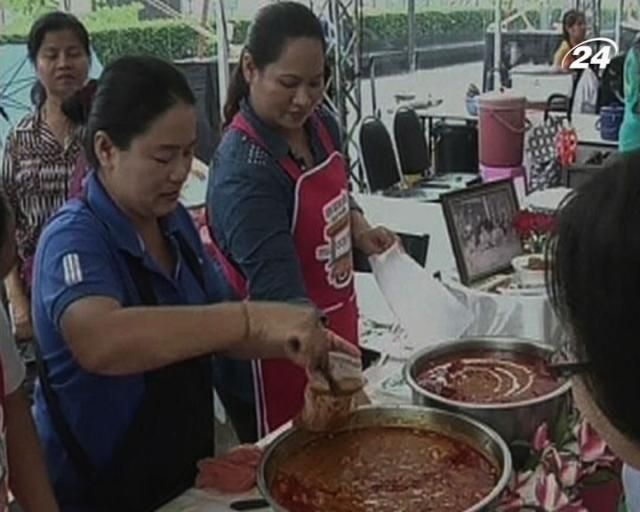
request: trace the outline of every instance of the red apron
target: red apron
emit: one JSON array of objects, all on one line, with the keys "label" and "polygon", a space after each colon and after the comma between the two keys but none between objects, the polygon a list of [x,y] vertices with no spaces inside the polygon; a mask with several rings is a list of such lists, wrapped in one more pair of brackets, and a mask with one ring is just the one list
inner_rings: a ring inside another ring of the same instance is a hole
[{"label": "red apron", "polygon": [[[304,172],[292,157],[287,156],[279,160],[279,164],[295,183],[295,200],[291,230],[302,271],[308,298],[327,315],[329,328],[342,337],[356,345],[358,340],[358,317],[353,279],[352,247],[347,173],[344,158],[335,148],[330,135],[323,123],[314,115],[311,120],[328,156],[321,164]],[[304,370],[285,360],[254,361],[254,383],[258,414],[259,436],[264,436],[296,416],[302,408],[306,376]],[[248,296],[245,279],[213,243],[214,253],[223,266],[227,278],[242,297]],[[268,148],[240,112],[232,121],[229,129],[238,130],[268,152]]]}]

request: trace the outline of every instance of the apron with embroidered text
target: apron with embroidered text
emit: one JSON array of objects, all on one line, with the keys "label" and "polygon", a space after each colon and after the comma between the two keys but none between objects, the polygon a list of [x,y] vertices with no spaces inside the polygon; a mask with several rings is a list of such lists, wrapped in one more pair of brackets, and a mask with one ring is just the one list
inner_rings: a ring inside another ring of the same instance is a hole
[{"label": "apron with embroidered text", "polygon": [[[323,162],[311,169],[303,171],[293,158],[287,156],[279,160],[279,165],[295,183],[295,199],[291,231],[301,268],[308,297],[327,317],[329,329],[356,345],[358,337],[358,316],[353,278],[352,246],[347,172],[343,156],[335,147],[327,128],[315,114],[311,119],[328,156]],[[254,361],[254,387],[256,394],[259,436],[264,436],[296,416],[302,408],[304,391],[307,379],[304,370],[285,360]],[[241,297],[248,297],[246,281],[234,265],[213,242],[213,252],[222,265],[229,281]],[[242,114],[238,113],[230,124],[230,129],[237,130],[268,152],[268,147]]]}]

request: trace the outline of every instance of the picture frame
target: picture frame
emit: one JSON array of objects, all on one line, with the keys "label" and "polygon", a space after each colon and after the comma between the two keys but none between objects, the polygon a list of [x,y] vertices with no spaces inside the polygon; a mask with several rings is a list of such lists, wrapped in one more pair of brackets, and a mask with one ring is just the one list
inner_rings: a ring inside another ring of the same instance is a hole
[{"label": "picture frame", "polygon": [[511,268],[511,259],[524,253],[520,238],[513,226],[513,220],[520,208],[512,179],[506,179],[463,189],[446,194],[441,197],[442,206],[447,228],[458,270],[462,284],[469,286]]}]

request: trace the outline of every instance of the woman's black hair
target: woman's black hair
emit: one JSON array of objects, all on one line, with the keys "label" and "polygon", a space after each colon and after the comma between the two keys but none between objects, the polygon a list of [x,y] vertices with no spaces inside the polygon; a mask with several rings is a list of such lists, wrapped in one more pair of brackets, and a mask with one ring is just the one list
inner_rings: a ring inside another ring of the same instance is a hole
[{"label": "woman's black hair", "polygon": [[636,441],[640,441],[640,409],[634,406],[640,386],[640,248],[640,151],[623,155],[607,166],[596,176],[573,193],[561,208],[555,232],[548,247],[548,259],[551,263],[547,282],[553,305],[570,335],[570,349],[577,359],[588,363],[586,381],[596,401],[613,425]]},{"label": "woman's black hair", "polygon": [[585,15],[583,12],[573,9],[569,10],[563,15],[562,22],[563,40],[570,44],[571,44],[571,41],[568,29],[573,26],[581,20],[586,20]]},{"label": "woman's black hair", "polygon": [[184,75],[171,64],[158,58],[143,56],[126,56],[112,62],[106,66],[99,80],[90,82],[86,86],[64,102],[62,107],[63,111],[72,122],[84,126],[87,158],[93,168],[98,169],[99,165],[94,149],[94,139],[98,131],[105,132],[120,151],[128,149],[133,139],[146,132],[154,120],[180,102],[195,106],[195,97]]},{"label": "woman's black hair", "polygon": [[249,86],[244,77],[242,69],[243,56],[246,51],[250,54],[257,69],[262,70],[268,65],[278,60],[288,40],[300,38],[310,38],[320,41],[324,50],[326,46],[322,24],[310,9],[302,4],[290,1],[285,1],[268,5],[260,9],[250,27],[244,49],[230,79],[224,111],[224,121],[223,126],[227,126],[239,110],[241,100],[249,95]]},{"label": "woman's black hair", "polygon": [[[27,48],[29,60],[35,66],[40,49],[47,34],[52,32],[69,31],[73,33],[77,38],[86,54],[89,59],[91,55],[90,44],[90,40],[88,32],[84,26],[75,16],[63,12],[55,11],[44,15],[37,19],[32,26],[28,37]],[[46,99],[46,91],[40,82],[36,81],[31,91],[31,97],[32,101],[37,107],[41,107],[44,103]]]}]

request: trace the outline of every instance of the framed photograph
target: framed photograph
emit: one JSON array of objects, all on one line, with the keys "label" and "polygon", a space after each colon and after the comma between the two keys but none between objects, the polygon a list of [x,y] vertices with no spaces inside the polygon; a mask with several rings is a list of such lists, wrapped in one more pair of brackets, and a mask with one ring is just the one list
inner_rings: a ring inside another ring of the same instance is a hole
[{"label": "framed photograph", "polygon": [[461,281],[464,285],[471,285],[491,276],[509,269],[513,258],[524,253],[521,241],[513,226],[513,220],[519,209],[513,181],[509,179],[485,184],[445,194],[441,198],[447,227]]}]

